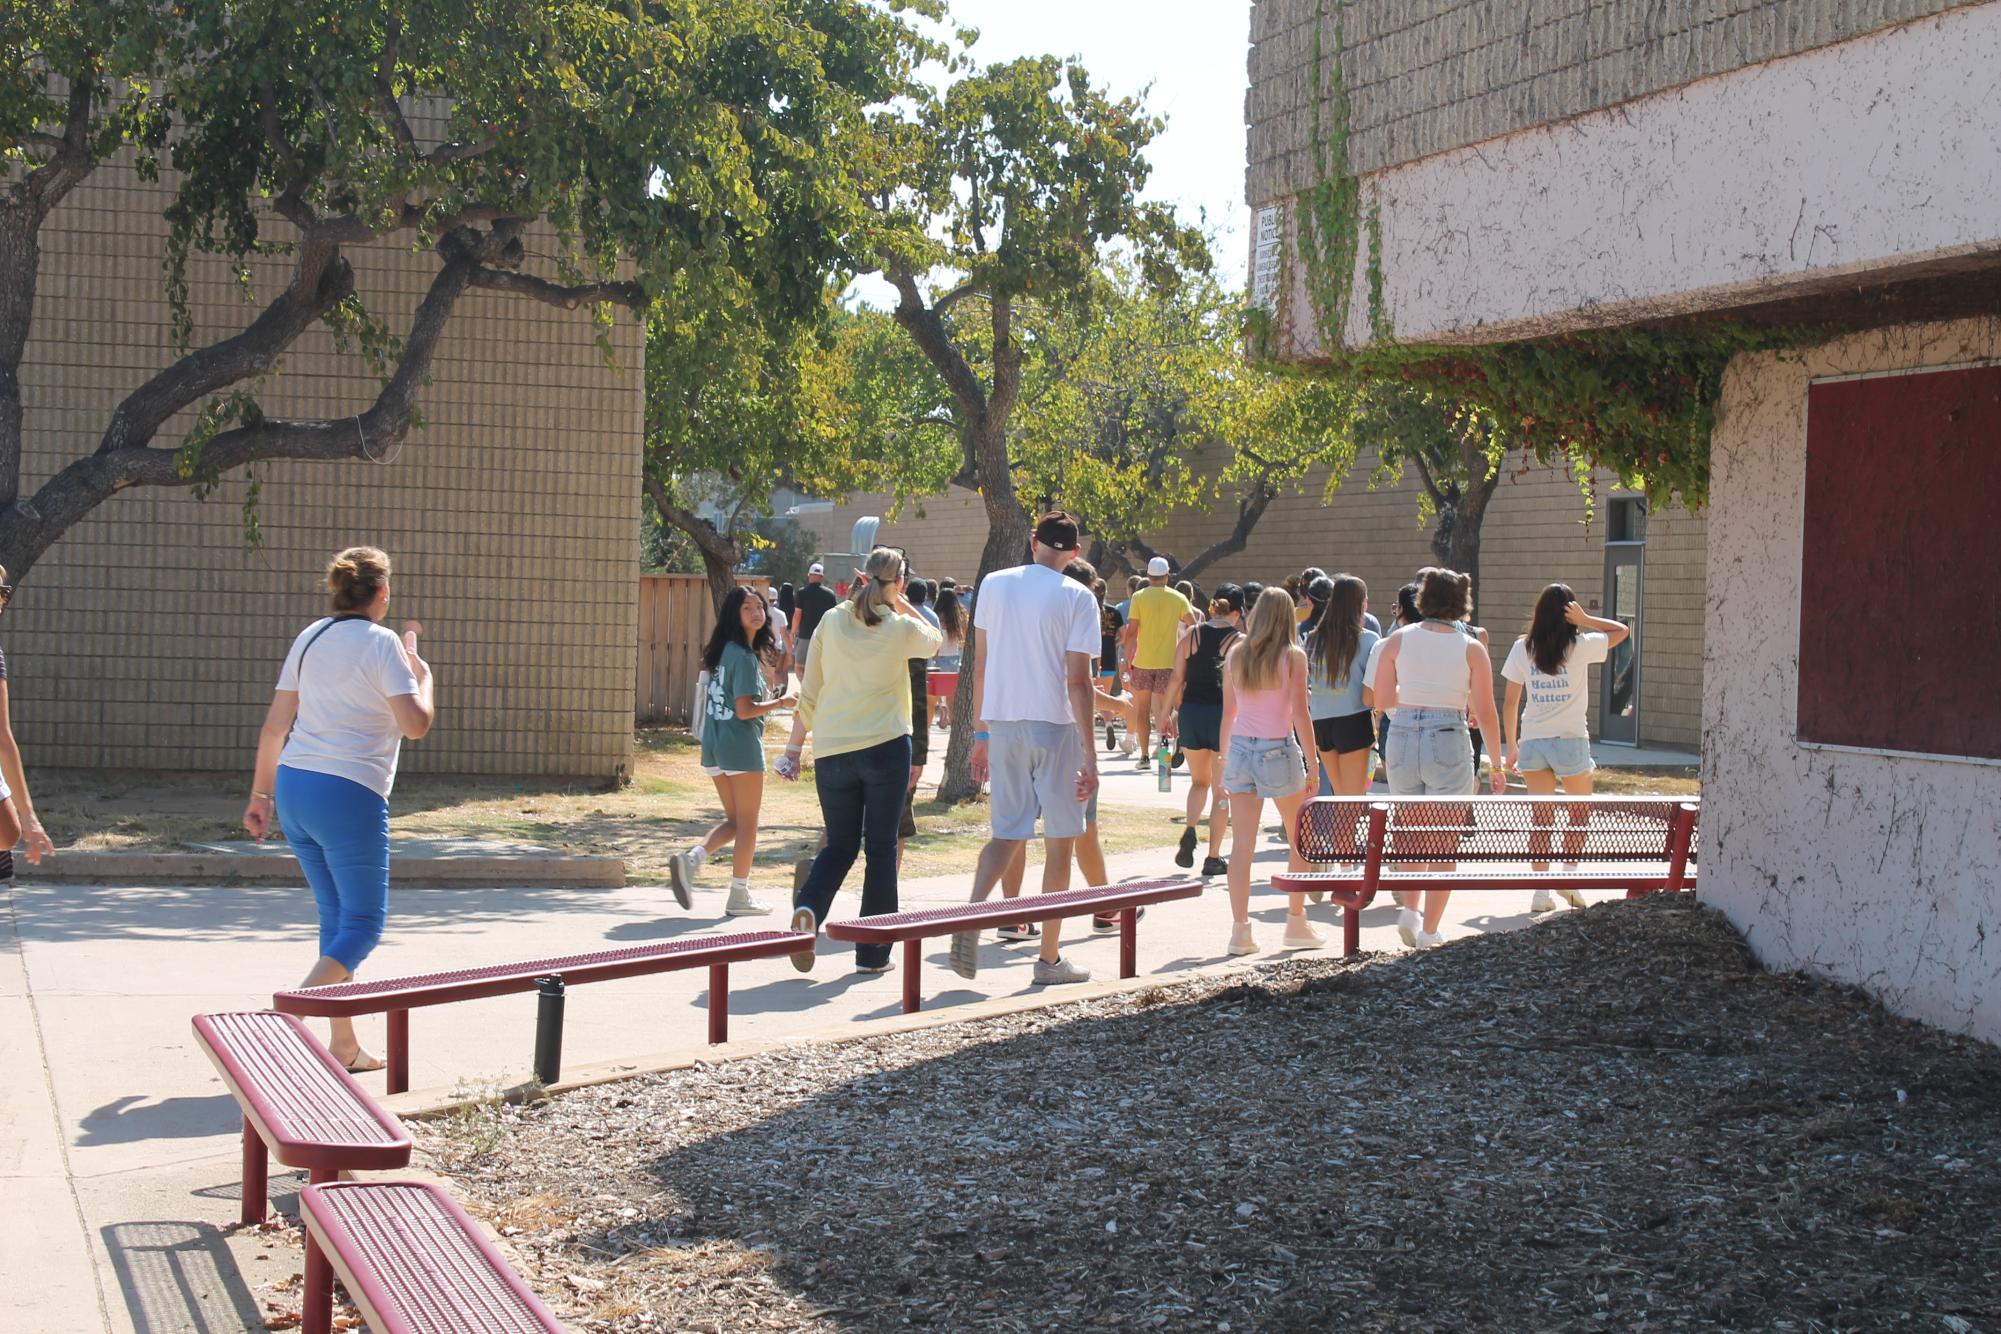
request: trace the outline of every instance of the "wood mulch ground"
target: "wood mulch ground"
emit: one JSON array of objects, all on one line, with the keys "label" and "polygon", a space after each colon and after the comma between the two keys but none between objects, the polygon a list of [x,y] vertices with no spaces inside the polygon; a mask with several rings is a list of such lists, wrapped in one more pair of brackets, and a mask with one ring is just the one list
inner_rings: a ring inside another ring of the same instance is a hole
[{"label": "wood mulch ground", "polygon": [[419,1128],[421,1146],[508,1238],[530,1279],[578,1330],[1173,1329],[1542,1329],[2001,1330],[2001,1051],[1894,1018],[1855,992],[1761,971],[1724,921],[1681,895],[1591,908],[1418,956],[1296,960],[1249,973],[900,1036],[818,1045],[568,1094],[532,1107],[491,1107]]}]

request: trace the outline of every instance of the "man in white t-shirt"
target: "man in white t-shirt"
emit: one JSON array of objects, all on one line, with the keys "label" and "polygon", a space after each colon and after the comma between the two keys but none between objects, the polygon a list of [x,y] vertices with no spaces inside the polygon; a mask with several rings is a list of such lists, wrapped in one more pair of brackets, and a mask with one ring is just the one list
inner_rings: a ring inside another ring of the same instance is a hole
[{"label": "man in white t-shirt", "polygon": [[[991,782],[992,838],[982,852],[975,874],[972,902],[986,899],[1018,848],[1033,835],[1039,814],[1045,843],[1044,894],[1068,889],[1072,844],[1085,828],[1085,806],[1099,785],[1094,742],[1091,661],[1100,648],[1101,622],[1092,591],[1061,573],[1079,549],[1077,521],[1059,510],[1042,516],[1034,532],[1031,564],[991,573],[981,582],[975,604],[973,637],[975,734],[971,762],[974,779]],[[1060,957],[1061,921],[1051,921],[1044,927],[1033,982],[1044,985],[1086,981],[1089,971]],[[951,965],[965,979],[976,976],[978,932],[953,935]]]}]

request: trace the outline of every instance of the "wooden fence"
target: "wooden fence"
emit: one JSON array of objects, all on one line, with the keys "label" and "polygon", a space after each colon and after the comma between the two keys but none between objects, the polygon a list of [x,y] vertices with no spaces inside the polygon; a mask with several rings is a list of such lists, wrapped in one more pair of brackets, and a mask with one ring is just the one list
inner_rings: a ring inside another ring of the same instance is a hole
[{"label": "wooden fence", "polygon": [[[637,599],[639,644],[636,691],[636,718],[639,723],[689,723],[700,654],[714,626],[714,612],[707,580],[699,575],[641,574]],[[768,580],[744,577],[740,582],[768,590]]]}]

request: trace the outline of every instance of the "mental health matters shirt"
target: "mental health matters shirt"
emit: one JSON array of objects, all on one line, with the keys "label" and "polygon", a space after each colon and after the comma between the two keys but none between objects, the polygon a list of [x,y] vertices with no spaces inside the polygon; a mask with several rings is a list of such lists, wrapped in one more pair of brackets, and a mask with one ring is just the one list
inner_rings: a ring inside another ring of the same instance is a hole
[{"label": "mental health matters shirt", "polygon": [[1067,684],[1066,654],[1096,655],[1100,646],[1100,624],[1095,597],[1081,584],[1048,567],[1032,564],[994,572],[982,581],[974,607],[984,698],[980,703],[980,718],[987,722],[1039,721],[1073,723]]},{"label": "mental health matters shirt", "polygon": [[1530,658],[1525,637],[1516,639],[1502,669],[1503,678],[1523,685],[1526,696],[1520,734],[1522,740],[1557,738],[1588,738],[1589,665],[1606,662],[1609,651],[1609,637],[1599,632],[1580,632],[1558,673],[1548,674],[1539,670]]},{"label": "mental health matters shirt", "polygon": [[403,734],[389,700],[419,691],[397,632],[365,618],[339,621],[326,617],[301,631],[288,652],[276,688],[299,693],[298,715],[278,762],[283,766],[348,779],[387,798],[392,790]]}]

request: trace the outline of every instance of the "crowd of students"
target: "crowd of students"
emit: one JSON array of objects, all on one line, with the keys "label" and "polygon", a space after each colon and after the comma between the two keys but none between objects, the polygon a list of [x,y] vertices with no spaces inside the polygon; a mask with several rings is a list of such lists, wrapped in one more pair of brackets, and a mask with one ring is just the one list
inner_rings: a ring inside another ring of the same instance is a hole
[{"label": "crowd of students", "polygon": [[[1043,892],[1068,888],[1073,860],[1089,885],[1108,878],[1097,829],[1100,723],[1108,749],[1153,767],[1152,737],[1170,740],[1189,777],[1176,864],[1192,868],[1207,823],[1202,875],[1227,877],[1233,956],[1258,951],[1248,908],[1264,802],[1274,803],[1289,844],[1310,789],[1357,797],[1370,789],[1378,753],[1393,795],[1471,795],[1489,738],[1503,743],[1487,778],[1497,793],[1513,771],[1532,794],[1591,792],[1587,673],[1629,634],[1625,624],[1588,615],[1565,584],[1549,584],[1504,661],[1505,706],[1496,713],[1487,632],[1473,625],[1470,577],[1432,566],[1398,590],[1392,626],[1379,624],[1361,578],[1310,569],[1278,586],[1224,583],[1205,596],[1156,556],[1118,604],[1080,551],[1078,522],[1053,510],[1035,524],[1026,564],[988,574],[976,591],[915,578],[902,550],[878,546],[840,592],[815,563],[802,589],[732,589],[702,654],[703,684],[696,712],[703,768],[715,784],[722,818],[669,865],[673,897],[686,909],[707,860],[730,849],[727,916],[770,914],[751,890],[766,772],[766,719],[794,710],[775,773],[796,782],[809,737],[825,839],[792,898],[792,928],[816,937],[856,859],[863,859],[862,914],[897,911],[897,872],[932,726],[950,722],[950,692],[929,698],[928,673],[972,671],[972,776],[990,786],[990,835],[975,868],[972,899],[1019,894],[1038,825],[1044,841]],[[389,874],[387,808],[402,740],[423,737],[436,717],[431,669],[417,651],[418,625],[389,631],[390,561],[378,548],[343,550],[326,570],[331,613],[302,629],[285,658],[262,732],[243,824],[259,839],[281,824],[317,899],[321,941],[306,986],[350,980],[383,934]],[[47,850],[0,712],[0,823],[20,819],[32,858]],[[1083,982],[1089,972],[1061,953],[1062,922],[1002,928],[1002,939],[1037,943],[1036,984]],[[1438,944],[1446,890],[1401,905],[1399,933],[1414,948]],[[1290,895],[1281,946],[1301,950],[1324,944],[1300,895]],[[332,1052],[353,1070],[378,1068],[345,1021],[334,1021]],[[978,933],[952,938],[951,966],[968,979],[979,969]],[[866,974],[888,969],[888,947],[859,947],[855,963]],[[793,959],[803,971],[816,962],[810,947]],[[1538,892],[1532,912],[1555,907]]]}]

